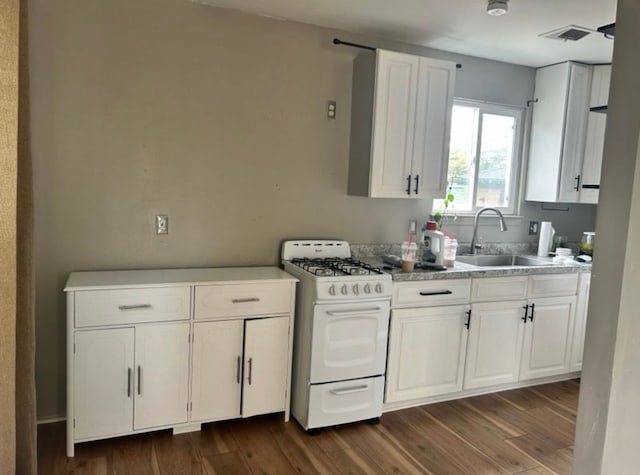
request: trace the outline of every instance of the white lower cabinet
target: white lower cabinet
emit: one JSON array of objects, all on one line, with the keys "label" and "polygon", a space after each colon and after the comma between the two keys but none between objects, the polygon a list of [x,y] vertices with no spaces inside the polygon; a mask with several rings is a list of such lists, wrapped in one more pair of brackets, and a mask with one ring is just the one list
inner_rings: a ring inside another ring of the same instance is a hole
[{"label": "white lower cabinet", "polygon": [[76,438],[81,439],[122,434],[135,430],[187,422],[189,359],[189,323],[178,324],[156,325],[143,327],[85,331],[77,332],[75,338],[75,366],[76,372],[75,395],[76,406],[75,410]]},{"label": "white lower cabinet", "polygon": [[75,334],[74,350],[75,382],[74,389],[75,408],[73,420],[75,439],[80,440],[104,436],[114,436],[129,432],[133,429],[133,386],[134,356],[134,328],[121,328],[119,329],[82,331]]},{"label": "white lower cabinet", "polygon": [[582,367],[587,317],[591,277],[591,273],[581,273],[579,281],[575,316],[573,330],[570,371],[580,371]]},{"label": "white lower cabinet", "polygon": [[240,320],[224,321],[200,322],[194,323],[193,351],[191,421],[219,420],[241,416],[241,392],[242,382],[244,322]]},{"label": "white lower cabinet", "polygon": [[472,312],[469,333],[469,337],[464,382],[464,388],[469,389],[515,382],[519,377],[520,360],[524,330],[524,316],[526,300],[473,304],[471,308]]},{"label": "white lower cabinet", "polygon": [[530,302],[528,322],[525,326],[525,330],[520,371],[520,380],[527,380],[569,373],[571,333],[575,311],[576,296],[567,296],[534,300]]},{"label": "white lower cabinet", "polygon": [[74,443],[171,427],[176,431],[199,430],[200,423],[281,411],[289,418],[293,315],[296,279],[278,268],[271,267],[87,272],[72,273],[67,282],[67,428],[67,456],[74,456]]},{"label": "white lower cabinet", "polygon": [[467,330],[466,326],[469,316],[469,305],[458,305],[458,306],[405,309],[400,309],[392,311],[388,360],[388,374],[386,394],[386,401],[391,402],[456,392],[462,389],[464,363],[467,344]]},{"label": "white lower cabinet", "polygon": [[580,370],[588,292],[589,274],[566,273],[499,277],[483,277],[468,279],[418,281],[394,283],[390,330],[385,400],[387,410],[473,394],[525,385],[530,381],[540,382]]}]

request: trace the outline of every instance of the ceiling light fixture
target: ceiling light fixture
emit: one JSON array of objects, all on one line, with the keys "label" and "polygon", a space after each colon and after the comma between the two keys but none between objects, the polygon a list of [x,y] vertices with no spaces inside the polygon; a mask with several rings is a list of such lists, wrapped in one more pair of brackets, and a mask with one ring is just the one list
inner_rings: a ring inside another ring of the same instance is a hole
[{"label": "ceiling light fixture", "polygon": [[508,12],[508,0],[488,0],[487,11],[488,14],[494,16],[500,16]]}]

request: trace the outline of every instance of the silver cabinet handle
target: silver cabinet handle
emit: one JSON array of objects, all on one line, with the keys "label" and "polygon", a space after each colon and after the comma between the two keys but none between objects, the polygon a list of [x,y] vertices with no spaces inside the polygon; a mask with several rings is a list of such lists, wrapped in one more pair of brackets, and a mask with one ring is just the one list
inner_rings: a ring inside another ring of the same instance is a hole
[{"label": "silver cabinet handle", "polygon": [[380,311],[382,307],[374,307],[370,308],[356,310],[334,311],[327,311],[326,313],[331,316],[343,316],[356,315],[373,312]]},{"label": "silver cabinet handle", "polygon": [[237,356],[237,372],[236,379],[238,384],[241,384],[241,356]]},{"label": "silver cabinet handle", "polygon": [[140,364],[137,368],[138,378],[138,387],[137,394],[140,395],[141,395],[142,377],[142,370]]},{"label": "silver cabinet handle", "polygon": [[255,297],[253,298],[234,299],[232,299],[232,303],[236,304],[237,303],[242,303],[259,302],[260,300],[261,299]]},{"label": "silver cabinet handle", "polygon": [[252,358],[249,358],[248,361],[248,384],[251,385],[252,383]]},{"label": "silver cabinet handle", "polygon": [[127,376],[127,397],[131,398],[131,386],[132,368],[129,367],[128,369]]},{"label": "silver cabinet handle", "polygon": [[141,309],[147,309],[152,308],[152,304],[135,304],[133,305],[121,305],[117,308],[122,311],[132,310]]},{"label": "silver cabinet handle", "polygon": [[331,393],[335,395],[342,395],[363,392],[369,389],[369,385],[367,384],[363,384],[365,385],[361,385],[349,388],[339,389],[331,389],[330,392]]}]

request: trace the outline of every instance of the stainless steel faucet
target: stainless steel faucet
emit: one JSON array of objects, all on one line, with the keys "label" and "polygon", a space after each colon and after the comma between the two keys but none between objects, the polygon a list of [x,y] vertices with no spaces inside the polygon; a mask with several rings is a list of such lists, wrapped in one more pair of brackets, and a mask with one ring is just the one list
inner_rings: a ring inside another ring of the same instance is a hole
[{"label": "stainless steel faucet", "polygon": [[470,254],[476,254],[477,249],[481,248],[481,245],[477,244],[476,245],[479,216],[483,213],[487,211],[493,211],[498,215],[499,219],[500,229],[503,232],[508,230],[506,223],[502,214],[498,209],[491,207],[485,207],[478,210],[475,215],[474,222],[474,229],[471,244]]}]

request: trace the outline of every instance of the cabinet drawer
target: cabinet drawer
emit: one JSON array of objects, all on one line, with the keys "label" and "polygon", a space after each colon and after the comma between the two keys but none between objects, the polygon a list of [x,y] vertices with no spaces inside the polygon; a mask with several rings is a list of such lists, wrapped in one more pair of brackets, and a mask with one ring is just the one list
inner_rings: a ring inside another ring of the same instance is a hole
[{"label": "cabinet drawer", "polygon": [[475,302],[492,301],[518,299],[524,299],[527,295],[527,288],[528,276],[514,276],[512,277],[480,278],[472,280],[471,300]]},{"label": "cabinet drawer", "polygon": [[382,412],[384,383],[384,376],[360,379],[323,384],[311,385],[309,391],[309,407],[308,428],[323,427],[380,417]]},{"label": "cabinet drawer", "polygon": [[75,327],[83,327],[165,321],[182,320],[190,319],[190,287],[162,287],[160,288],[148,288],[82,291],[76,291],[74,296],[75,312]]},{"label": "cabinet drawer", "polygon": [[291,294],[292,285],[277,283],[259,283],[255,284],[232,284],[195,286],[195,307],[194,314],[196,319],[233,317],[234,316],[248,316],[268,314],[290,314]]},{"label": "cabinet drawer", "polygon": [[392,305],[394,308],[405,307],[425,307],[456,304],[464,304],[469,302],[470,288],[470,279],[454,279],[446,280],[439,280],[404,283],[394,283],[393,289],[393,298]]},{"label": "cabinet drawer", "polygon": [[576,295],[577,291],[578,277],[577,273],[571,274],[537,275],[530,275],[528,296],[532,298],[537,297],[550,297]]}]

